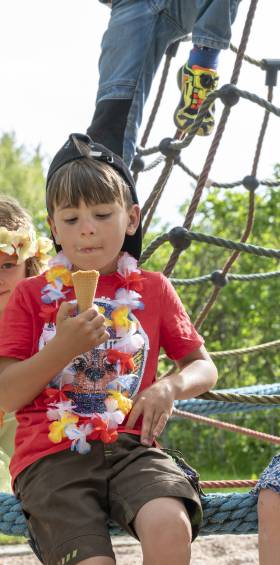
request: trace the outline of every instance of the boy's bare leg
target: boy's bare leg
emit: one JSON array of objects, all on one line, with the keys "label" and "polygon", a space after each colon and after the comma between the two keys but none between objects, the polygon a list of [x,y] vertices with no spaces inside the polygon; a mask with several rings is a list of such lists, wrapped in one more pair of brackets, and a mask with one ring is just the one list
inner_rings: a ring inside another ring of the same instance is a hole
[{"label": "boy's bare leg", "polygon": [[78,565],[116,565],[115,561],[112,558],[103,556],[97,556],[99,557],[95,557],[89,558],[78,563]]},{"label": "boy's bare leg", "polygon": [[260,565],[279,565],[279,560],[280,542],[279,535],[280,513],[280,495],[277,493],[269,489],[261,489],[258,500],[259,539],[259,561]]},{"label": "boy's bare leg", "polygon": [[143,565],[184,565],[190,564],[191,550],[191,542],[192,534],[190,520],[183,502],[179,499],[170,497],[164,497],[147,502],[139,511],[134,522],[134,527],[141,543],[143,554]]}]

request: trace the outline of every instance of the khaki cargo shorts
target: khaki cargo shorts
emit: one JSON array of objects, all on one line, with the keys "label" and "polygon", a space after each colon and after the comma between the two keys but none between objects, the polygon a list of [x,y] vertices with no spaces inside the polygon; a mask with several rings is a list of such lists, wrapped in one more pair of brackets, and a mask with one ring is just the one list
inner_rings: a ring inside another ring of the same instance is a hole
[{"label": "khaki cargo shorts", "polygon": [[199,495],[192,475],[189,479],[168,454],[159,448],[143,446],[140,442],[140,436],[122,433],[114,444],[105,444],[99,441],[92,442],[92,450],[84,456],[69,450],[47,456],[36,462],[20,473],[15,482],[15,494],[21,501],[23,510],[26,516],[33,550],[45,565],[74,565],[85,559],[99,555],[114,557],[108,526],[109,519],[114,521],[132,536],[137,537],[133,527],[133,522],[139,509],[148,501],[161,497],[172,497],[181,498],[185,504],[192,526],[193,540],[197,535],[203,517]]}]

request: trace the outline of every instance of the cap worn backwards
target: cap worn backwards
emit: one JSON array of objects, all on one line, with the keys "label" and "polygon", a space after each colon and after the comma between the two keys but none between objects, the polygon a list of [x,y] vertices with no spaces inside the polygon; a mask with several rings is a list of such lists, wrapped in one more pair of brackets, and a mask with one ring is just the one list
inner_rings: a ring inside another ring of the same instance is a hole
[{"label": "cap worn backwards", "polygon": [[[85,158],[91,158],[106,163],[116,170],[128,186],[131,194],[132,199],[134,204],[138,204],[138,200],[134,182],[130,172],[128,168],[121,158],[102,145],[93,141],[88,135],[75,133],[69,135],[68,139],[61,149],[57,152],[50,165],[47,176],[46,191],[48,188],[48,184],[54,173],[65,164],[72,161]],[[122,249],[122,251],[126,251],[138,260],[140,258],[142,246],[142,228],[141,221],[134,235],[126,235]],[[86,143],[90,149],[89,155],[82,155],[76,146],[73,138]],[[56,250],[60,251],[61,247],[55,243]]]}]

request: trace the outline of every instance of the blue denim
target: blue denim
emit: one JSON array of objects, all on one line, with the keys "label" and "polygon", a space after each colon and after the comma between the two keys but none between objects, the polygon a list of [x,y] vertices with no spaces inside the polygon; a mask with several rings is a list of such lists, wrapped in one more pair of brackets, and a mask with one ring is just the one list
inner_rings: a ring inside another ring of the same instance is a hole
[{"label": "blue denim", "polygon": [[224,49],[228,47],[231,35],[231,26],[236,16],[239,0],[113,0],[110,21],[102,41],[102,49],[99,64],[99,84],[96,103],[103,100],[120,99],[132,100],[124,133],[123,156],[126,163],[130,165],[134,155],[138,128],[141,124],[144,105],[149,94],[152,82],[163,55],[169,45],[184,38],[192,32],[192,40],[196,45],[210,47],[217,49]]}]

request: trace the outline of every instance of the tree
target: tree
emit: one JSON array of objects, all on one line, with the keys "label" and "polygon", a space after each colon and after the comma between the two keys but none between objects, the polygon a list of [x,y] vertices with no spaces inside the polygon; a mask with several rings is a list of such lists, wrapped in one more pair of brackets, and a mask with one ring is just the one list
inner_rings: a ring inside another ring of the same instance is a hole
[{"label": "tree", "polygon": [[45,206],[45,179],[43,167],[43,157],[39,146],[31,154],[24,145],[17,145],[16,138],[14,133],[4,133],[0,138],[0,192],[14,197],[31,213],[37,230],[44,234],[49,232],[45,221],[46,217]]}]

